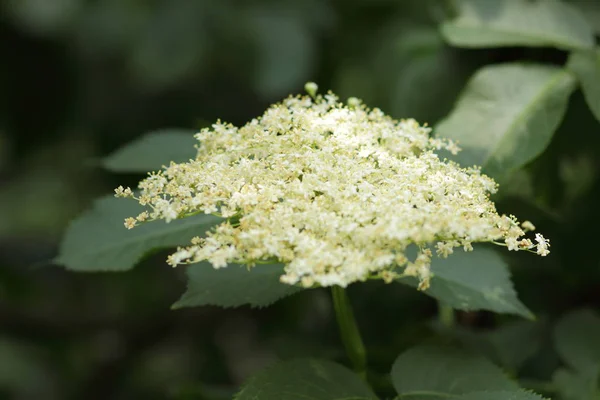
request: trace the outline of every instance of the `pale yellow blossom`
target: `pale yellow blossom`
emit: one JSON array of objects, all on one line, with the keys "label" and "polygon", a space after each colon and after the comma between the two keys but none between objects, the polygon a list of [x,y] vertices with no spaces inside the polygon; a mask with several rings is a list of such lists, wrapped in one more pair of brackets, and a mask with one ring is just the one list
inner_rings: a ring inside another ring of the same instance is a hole
[{"label": "pale yellow blossom", "polygon": [[[285,264],[281,282],[307,287],[341,285],[373,278],[389,281],[401,276],[417,276],[420,290],[429,287],[432,249],[441,257],[451,257],[456,247],[470,252],[474,242],[491,242],[505,246],[510,250],[530,250],[543,256],[548,254],[549,242],[538,233],[535,245],[523,235],[534,228],[528,220],[521,225],[515,216],[499,215],[489,195],[497,191],[497,184],[475,167],[461,168],[456,163],[440,158],[434,151],[445,149],[455,154],[459,149],[453,141],[430,137],[430,129],[410,119],[396,121],[377,109],[368,109],[360,100],[353,98],[344,106],[334,94],[316,95],[316,85],[307,83],[308,96],[290,97],[268,108],[264,114],[240,128],[219,121],[195,135],[199,143],[196,159],[183,163],[174,163],[140,181],[138,201],[148,209],[137,217],[138,222],[162,219],[167,222],[201,213],[220,215],[226,219],[203,238],[194,238],[190,245],[178,249],[167,261],[173,266],[207,260],[217,269],[232,263],[246,263],[250,267],[259,262],[276,260]],[[131,190],[120,187],[115,190],[117,197],[133,197]],[[410,245],[417,245],[418,254],[410,259],[405,253]],[[136,225],[136,218],[126,219],[128,229]]]}]

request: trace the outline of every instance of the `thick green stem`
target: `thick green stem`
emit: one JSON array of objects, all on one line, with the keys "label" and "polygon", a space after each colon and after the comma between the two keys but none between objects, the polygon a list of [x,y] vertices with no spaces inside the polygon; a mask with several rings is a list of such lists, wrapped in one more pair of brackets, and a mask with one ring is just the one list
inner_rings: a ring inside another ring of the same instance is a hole
[{"label": "thick green stem", "polygon": [[438,303],[438,314],[439,320],[441,324],[444,328],[452,328],[455,324],[455,317],[454,310],[452,307],[445,304],[440,301]]},{"label": "thick green stem", "polygon": [[357,325],[354,316],[349,299],[343,287],[336,286],[332,286],[332,291],[333,303],[339,327],[342,340],[348,357],[353,365],[355,372],[361,376],[366,382],[366,351]]}]

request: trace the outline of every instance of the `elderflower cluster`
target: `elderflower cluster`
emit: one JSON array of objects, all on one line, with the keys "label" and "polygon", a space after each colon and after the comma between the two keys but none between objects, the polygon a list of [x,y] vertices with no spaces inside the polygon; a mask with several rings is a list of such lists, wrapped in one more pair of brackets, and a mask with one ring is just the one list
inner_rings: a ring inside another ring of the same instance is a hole
[{"label": "elderflower cluster", "polygon": [[[281,282],[307,287],[339,285],[344,287],[353,282],[374,278],[390,281],[402,276],[413,276],[419,279],[419,289],[427,289],[431,276],[430,265],[434,250],[439,257],[449,257],[457,247],[470,252],[473,242],[491,242],[506,246],[510,250],[529,250],[543,256],[548,254],[549,241],[539,234],[535,235],[535,244],[523,235],[536,228],[529,222],[519,223],[515,216],[499,215],[489,196],[497,190],[497,184],[475,168],[461,168],[456,163],[440,158],[434,151],[442,149],[455,153],[460,149],[451,141],[430,137],[430,130],[411,119],[396,121],[377,108],[369,109],[354,97],[345,105],[333,94],[315,95],[316,87],[306,86],[310,96],[290,97],[268,108],[264,114],[240,128],[219,122],[195,135],[199,143],[196,159],[183,163],[173,163],[140,182],[137,196],[128,188],[116,188],[116,197],[133,197],[149,210],[124,222],[128,229],[141,222],[162,219],[166,222],[200,213],[221,215],[225,220],[201,238],[194,238],[189,246],[180,248],[167,259],[172,266],[208,260],[216,269],[226,267],[230,263],[246,263],[251,267],[259,262],[276,260],[286,264]],[[405,251],[414,244],[419,253],[410,260]]]}]

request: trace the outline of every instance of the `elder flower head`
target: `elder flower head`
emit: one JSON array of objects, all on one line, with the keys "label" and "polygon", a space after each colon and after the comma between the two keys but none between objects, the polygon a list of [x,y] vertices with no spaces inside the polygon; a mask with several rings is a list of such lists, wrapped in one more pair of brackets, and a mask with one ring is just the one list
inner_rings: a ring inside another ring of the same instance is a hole
[{"label": "elder flower head", "polygon": [[[371,278],[380,278],[388,282],[400,276],[416,276],[420,282],[419,289],[427,289],[431,276],[430,265],[434,250],[439,257],[449,257],[458,246],[471,251],[473,242],[491,242],[507,246],[509,250],[526,250],[546,256],[550,244],[540,233],[535,236],[536,244],[522,237],[535,226],[527,221],[520,225],[516,217],[498,214],[489,196],[497,190],[497,184],[477,168],[461,168],[456,163],[440,158],[434,151],[442,149],[455,153],[460,149],[452,141],[430,137],[430,129],[411,119],[396,121],[377,108],[369,109],[354,97],[345,106],[334,94],[316,95],[316,87],[309,86],[311,96],[290,97],[268,108],[264,114],[240,128],[219,122],[195,135],[199,143],[196,159],[184,163],[173,163],[139,183],[140,194],[136,197],[131,190],[120,187],[116,191],[117,197],[132,197],[148,208],[141,215],[125,220],[129,229],[140,222],[162,219],[169,221],[199,213],[220,214],[225,220],[201,238],[196,238],[187,246],[179,249],[167,259],[172,266],[208,260],[215,268],[226,267],[229,262],[246,263],[251,266],[260,261],[277,260],[286,264],[281,281],[287,284],[341,286]],[[419,249],[416,258],[410,260],[405,251],[413,244]]]}]

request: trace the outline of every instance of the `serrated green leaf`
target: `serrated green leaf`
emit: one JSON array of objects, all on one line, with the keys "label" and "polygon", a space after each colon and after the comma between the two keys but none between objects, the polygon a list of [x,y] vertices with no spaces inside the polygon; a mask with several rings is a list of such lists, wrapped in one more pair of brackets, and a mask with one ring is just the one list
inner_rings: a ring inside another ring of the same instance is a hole
[{"label": "serrated green leaf", "polygon": [[[487,248],[475,248],[474,252],[465,252],[458,250],[446,259],[433,258],[431,268],[434,275],[431,281],[431,286],[424,293],[439,300],[456,309],[468,311],[483,310],[520,315],[526,318],[533,318],[533,314],[519,301],[510,279],[510,273],[507,265],[497,253]],[[418,286],[416,280],[404,278],[398,281],[414,287]]]},{"label": "serrated green leaf", "polygon": [[392,384],[402,399],[412,400],[421,399],[433,400],[444,399],[476,391],[491,390],[504,390],[511,391],[518,390],[518,385],[512,381],[496,366],[482,357],[452,348],[425,346],[419,346],[410,349],[401,354],[394,363],[391,372]]},{"label": "serrated green leaf", "polygon": [[568,72],[559,68],[542,65],[527,65],[514,63],[488,66],[479,70],[470,80],[451,114],[436,127],[436,135],[457,140],[462,150],[455,159],[464,166],[480,165],[484,173],[496,178],[506,175],[532,160],[545,150],[564,115],[569,98],[575,87],[575,78]]},{"label": "serrated green leaf", "polygon": [[326,360],[297,359],[278,363],[254,376],[247,381],[239,393],[235,396],[234,400],[343,400],[373,400],[378,398],[367,385],[356,375],[345,367]]},{"label": "serrated green leaf", "polygon": [[567,68],[574,72],[580,82],[583,93],[587,103],[594,116],[600,121],[600,47],[593,51],[584,52],[582,51],[572,53],[567,64]]},{"label": "serrated green leaf", "polygon": [[164,165],[169,165],[170,161],[179,162],[185,162],[191,159],[195,158],[197,150],[194,146],[199,143],[193,136],[196,131],[185,129],[164,129],[149,133],[124,146],[105,158],[102,163],[103,167],[113,172],[134,173],[145,173],[158,170]]},{"label": "serrated green leaf", "polygon": [[519,390],[515,391],[485,391],[475,392],[463,395],[457,397],[453,397],[454,400],[544,400],[543,397],[535,393],[529,392],[525,390]]},{"label": "serrated green leaf", "polygon": [[86,212],[70,224],[60,246],[59,255],[56,262],[71,270],[80,271],[125,271],[131,269],[144,255],[153,250],[187,244],[195,236],[201,236],[213,226],[223,219],[210,215],[201,215],[185,218],[167,223],[160,221],[145,223],[131,230],[126,229],[123,224],[124,218],[138,215],[144,209],[134,200],[105,197],[96,201],[92,209]]},{"label": "serrated green leaf", "polygon": [[450,44],[460,47],[473,47],[530,46],[543,46],[554,47],[565,50],[588,49],[594,46],[594,39],[593,32],[585,18],[577,9],[566,3],[556,0],[540,0],[536,1],[522,0],[458,0],[458,16],[453,20],[442,24],[441,29],[443,35]]},{"label": "serrated green leaf", "polygon": [[554,343],[557,351],[563,361],[572,368],[578,371],[589,373],[597,377],[600,375],[600,317],[594,312],[588,309],[584,309],[571,312],[560,319],[555,328],[554,333]]},{"label": "serrated green leaf", "polygon": [[243,305],[250,305],[254,307],[260,307],[267,306],[282,298],[302,290],[302,288],[281,283],[278,278],[283,274],[283,264],[258,264],[249,271],[247,266],[232,264],[224,268],[216,269],[206,262],[187,266],[188,286],[187,290],[172,308],[178,308],[208,305],[214,305],[224,307],[235,307]]}]

